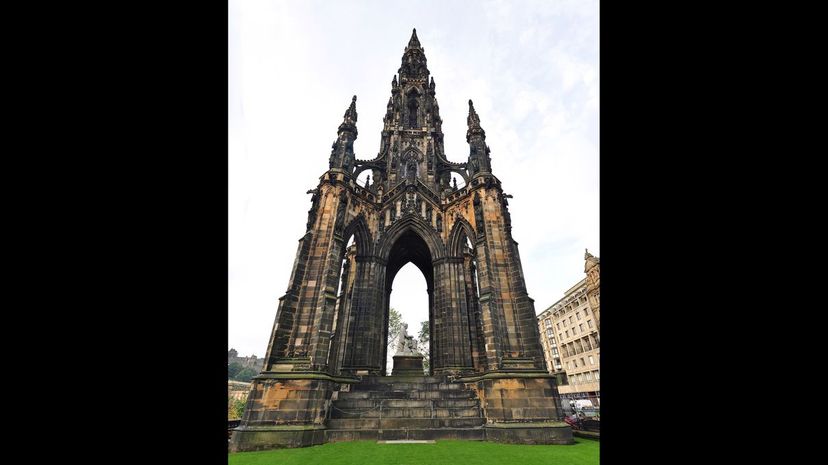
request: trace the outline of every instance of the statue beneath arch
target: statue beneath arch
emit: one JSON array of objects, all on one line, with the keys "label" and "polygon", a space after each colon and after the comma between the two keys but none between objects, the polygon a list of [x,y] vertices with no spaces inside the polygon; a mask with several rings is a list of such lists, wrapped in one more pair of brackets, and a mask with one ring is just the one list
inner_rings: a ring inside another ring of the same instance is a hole
[{"label": "statue beneath arch", "polygon": [[[262,372],[254,378],[241,424],[232,434],[231,451],[284,447],[299,447],[333,441],[391,439],[467,439],[536,444],[571,444],[573,435],[563,420],[554,376],[546,372],[533,301],[527,292],[517,245],[513,238],[501,181],[493,174],[484,129],[470,99],[466,138],[471,150],[465,163],[447,160],[434,83],[415,29],[404,53],[401,67],[393,79],[389,107],[398,108],[404,99],[410,111],[386,111],[379,147],[388,147],[371,160],[359,160],[353,151],[357,132],[356,95],[347,107],[329,158],[329,167],[315,188],[304,235],[299,239],[287,290],[280,300]],[[402,338],[391,374],[386,373],[389,304],[392,284],[398,271],[410,261],[423,273],[427,284],[429,323],[428,371],[412,337]],[[368,168],[375,175],[371,190],[357,184],[357,175]],[[462,190],[449,185],[452,170],[467,180]],[[429,118],[412,119],[421,111],[429,111]]]}]

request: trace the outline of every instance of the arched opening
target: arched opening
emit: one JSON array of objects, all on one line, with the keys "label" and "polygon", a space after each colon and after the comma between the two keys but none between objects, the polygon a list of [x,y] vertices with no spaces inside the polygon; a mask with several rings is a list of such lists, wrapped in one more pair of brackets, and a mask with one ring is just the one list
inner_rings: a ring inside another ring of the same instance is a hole
[{"label": "arched opening", "polygon": [[374,183],[374,177],[372,174],[373,171],[370,169],[363,169],[358,175],[355,182],[358,186],[362,187],[367,188]]},{"label": "arched opening", "polygon": [[[394,278],[389,299],[389,313],[393,309],[397,311],[401,318],[401,323],[407,323],[407,333],[414,337],[420,352],[424,357],[425,363],[429,367],[429,345],[430,339],[421,338],[424,323],[426,336],[430,335],[429,324],[430,320],[429,313],[428,288],[424,275],[416,266],[410,262],[401,268]],[[393,360],[400,338],[391,339],[389,325],[389,338],[387,342],[386,373],[392,373]]]},{"label": "arched opening", "polygon": [[451,172],[451,184],[452,188],[461,189],[465,187],[466,186],[466,182],[464,178],[459,173],[455,172]]},{"label": "arched opening", "polygon": [[[426,290],[426,311],[422,312],[421,307],[416,309],[418,298],[406,303],[413,315],[426,315],[429,322],[429,333],[433,335],[433,293],[434,285],[432,256],[426,243],[419,235],[409,230],[401,235],[390,249],[387,267],[385,288],[387,295],[385,300],[386,306],[384,313],[385,328],[382,360],[386,361],[383,372],[384,375],[390,374],[388,370],[390,366],[387,362],[393,355],[394,346],[389,348],[388,332],[389,310],[391,306],[392,285],[401,269],[411,262],[418,270],[413,274],[407,270],[401,277],[402,281],[396,283],[407,288],[398,294],[402,297],[420,292],[422,294],[422,281],[417,283],[416,274],[420,274],[425,278]],[[426,320],[412,321],[405,320],[409,323],[409,334],[417,338],[420,330],[420,322]],[[429,339],[427,354],[429,360],[433,360],[433,342]],[[411,282],[414,281],[414,289],[411,289]],[[433,365],[429,363],[429,373]]]},{"label": "arched opening", "polygon": [[349,313],[355,278],[357,247],[355,240],[356,235],[352,233],[346,243],[341,252],[338,286],[331,331],[331,343],[328,349],[328,364],[334,364],[333,369],[335,373],[341,369],[342,361],[339,355],[343,351],[347,336],[347,320]]}]

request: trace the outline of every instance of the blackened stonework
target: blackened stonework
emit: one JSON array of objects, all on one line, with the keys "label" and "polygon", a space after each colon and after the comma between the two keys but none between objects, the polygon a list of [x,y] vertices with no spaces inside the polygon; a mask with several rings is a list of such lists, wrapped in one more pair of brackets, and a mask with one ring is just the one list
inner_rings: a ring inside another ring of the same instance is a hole
[{"label": "blackened stonework", "polygon": [[[354,152],[357,129],[356,95],[352,98],[331,148],[328,171],[321,175],[312,195],[304,236],[300,238],[286,293],[281,297],[262,371],[253,381],[246,411],[231,439],[231,451],[281,447],[299,447],[330,441],[361,439],[449,438],[547,444],[572,442],[572,433],[562,420],[556,383],[546,372],[533,303],[526,288],[516,240],[512,239],[507,197],[494,173],[482,123],[470,99],[467,136],[469,154],[466,162],[450,162],[445,152],[435,84],[415,29],[405,50],[398,73],[393,77],[377,157],[361,161]],[[389,305],[392,284],[398,271],[409,262],[418,267],[427,282],[430,332],[429,373],[424,375],[419,361],[400,360],[392,377],[386,371]],[[372,417],[375,408],[391,407],[392,417]],[[358,175],[368,170],[374,183],[357,184]],[[466,181],[462,188],[451,182],[452,173]]]}]

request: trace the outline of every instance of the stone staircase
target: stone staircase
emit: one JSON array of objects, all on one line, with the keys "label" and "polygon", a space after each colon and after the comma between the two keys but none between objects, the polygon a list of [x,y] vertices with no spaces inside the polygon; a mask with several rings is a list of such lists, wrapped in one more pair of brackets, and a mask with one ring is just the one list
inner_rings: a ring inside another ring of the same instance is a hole
[{"label": "stone staircase", "polygon": [[363,440],[419,440],[444,439],[485,440],[485,434],[483,428],[484,420],[476,393],[461,383],[450,383],[445,376],[368,376],[361,382],[350,386],[350,391],[336,393],[336,398],[332,403],[325,437],[329,442]]}]

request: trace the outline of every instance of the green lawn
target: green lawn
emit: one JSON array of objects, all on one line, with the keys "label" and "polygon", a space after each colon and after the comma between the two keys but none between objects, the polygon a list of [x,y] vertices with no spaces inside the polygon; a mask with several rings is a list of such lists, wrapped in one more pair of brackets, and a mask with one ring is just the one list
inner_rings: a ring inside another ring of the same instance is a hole
[{"label": "green lawn", "polygon": [[575,437],[576,445],[516,445],[487,442],[438,440],[436,444],[378,444],[374,441],[342,442],[304,448],[235,453],[229,454],[228,465],[306,465],[318,463],[329,465],[357,464],[362,465],[385,464],[401,465],[460,464],[474,464],[479,463],[520,465],[539,464],[582,465],[599,465],[599,441]]}]

